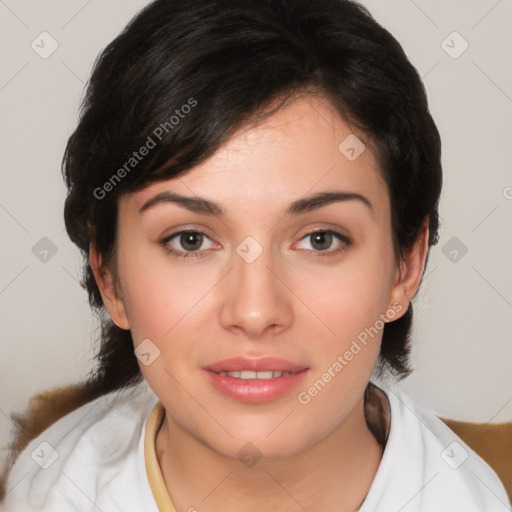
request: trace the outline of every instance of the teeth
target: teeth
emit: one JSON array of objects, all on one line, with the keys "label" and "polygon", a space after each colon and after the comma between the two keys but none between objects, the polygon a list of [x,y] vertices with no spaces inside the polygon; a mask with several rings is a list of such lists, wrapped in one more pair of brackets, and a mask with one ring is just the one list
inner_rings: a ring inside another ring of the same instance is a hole
[{"label": "teeth", "polygon": [[220,372],[220,375],[229,376],[234,378],[245,379],[270,379],[290,375],[295,372],[266,371],[254,372],[256,371],[231,371],[227,372],[223,371],[224,372]]}]

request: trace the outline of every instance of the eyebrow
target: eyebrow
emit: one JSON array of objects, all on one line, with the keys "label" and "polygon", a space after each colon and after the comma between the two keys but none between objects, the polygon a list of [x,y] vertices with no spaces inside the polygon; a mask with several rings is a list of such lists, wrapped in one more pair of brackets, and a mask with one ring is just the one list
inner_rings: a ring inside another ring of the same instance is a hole
[{"label": "eyebrow", "polygon": [[[353,201],[354,200],[358,201],[365,205],[374,214],[373,206],[368,198],[358,193],[339,191],[328,191],[322,192],[296,200],[289,204],[284,213],[284,217],[287,217],[313,211],[330,204],[337,202]],[[184,196],[170,191],[163,191],[149,199],[140,207],[139,214],[158,204],[173,203],[178,205],[192,212],[209,215],[221,218],[225,216],[225,212],[221,204],[197,196],[193,197]]]}]

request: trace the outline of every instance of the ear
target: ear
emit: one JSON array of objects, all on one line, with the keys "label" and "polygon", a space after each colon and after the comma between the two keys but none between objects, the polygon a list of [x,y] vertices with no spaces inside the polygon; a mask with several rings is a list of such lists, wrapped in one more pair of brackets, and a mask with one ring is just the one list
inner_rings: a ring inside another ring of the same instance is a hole
[{"label": "ear", "polygon": [[91,242],[89,253],[89,261],[94,277],[99,289],[105,306],[114,323],[120,328],[128,330],[130,327],[124,303],[118,292],[112,272],[108,269],[102,266],[101,256],[96,250]]},{"label": "ear", "polygon": [[429,225],[429,219],[427,216],[424,220],[417,239],[411,248],[405,252],[399,266],[395,272],[393,284],[390,294],[388,304],[388,310],[392,310],[398,313],[392,316],[394,321],[406,313],[410,302],[416,293],[420,285],[424,270],[428,251]]}]

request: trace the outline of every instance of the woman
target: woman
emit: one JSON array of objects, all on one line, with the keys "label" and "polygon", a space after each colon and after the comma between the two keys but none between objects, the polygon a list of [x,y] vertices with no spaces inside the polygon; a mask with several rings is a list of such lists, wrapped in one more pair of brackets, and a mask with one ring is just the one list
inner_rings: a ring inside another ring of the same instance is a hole
[{"label": "woman", "polygon": [[68,192],[65,208],[66,231],[84,254],[84,285],[104,324],[97,368],[88,381],[64,395],[52,395],[18,422],[23,427],[13,445],[4,506],[7,511],[52,510],[249,511],[264,510],[380,511],[501,510],[507,496],[495,473],[431,412],[421,408],[382,377],[407,375],[412,309],[411,301],[420,285],[430,248],[438,239],[438,204],[442,180],[439,134],[429,112],[423,84],[396,40],[359,5],[349,1],[158,0],[147,6],[101,54],[91,76],[78,127],[68,141],[63,166]]}]

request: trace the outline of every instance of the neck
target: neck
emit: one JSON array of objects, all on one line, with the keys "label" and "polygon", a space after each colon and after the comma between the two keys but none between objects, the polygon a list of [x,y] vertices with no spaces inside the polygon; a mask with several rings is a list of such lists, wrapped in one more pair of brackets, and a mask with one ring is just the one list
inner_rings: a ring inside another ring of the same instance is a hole
[{"label": "neck", "polygon": [[218,453],[185,430],[166,415],[156,439],[156,452],[166,486],[176,510],[199,510],[203,512],[238,511],[243,503],[243,510],[249,512],[265,510],[282,511],[292,511],[317,510],[342,512],[355,510],[365,498],[378,468],[382,454],[382,447],[366,425],[364,400],[362,399],[344,421],[320,441],[304,450],[285,459],[260,459],[254,466],[246,467],[238,460]]}]

